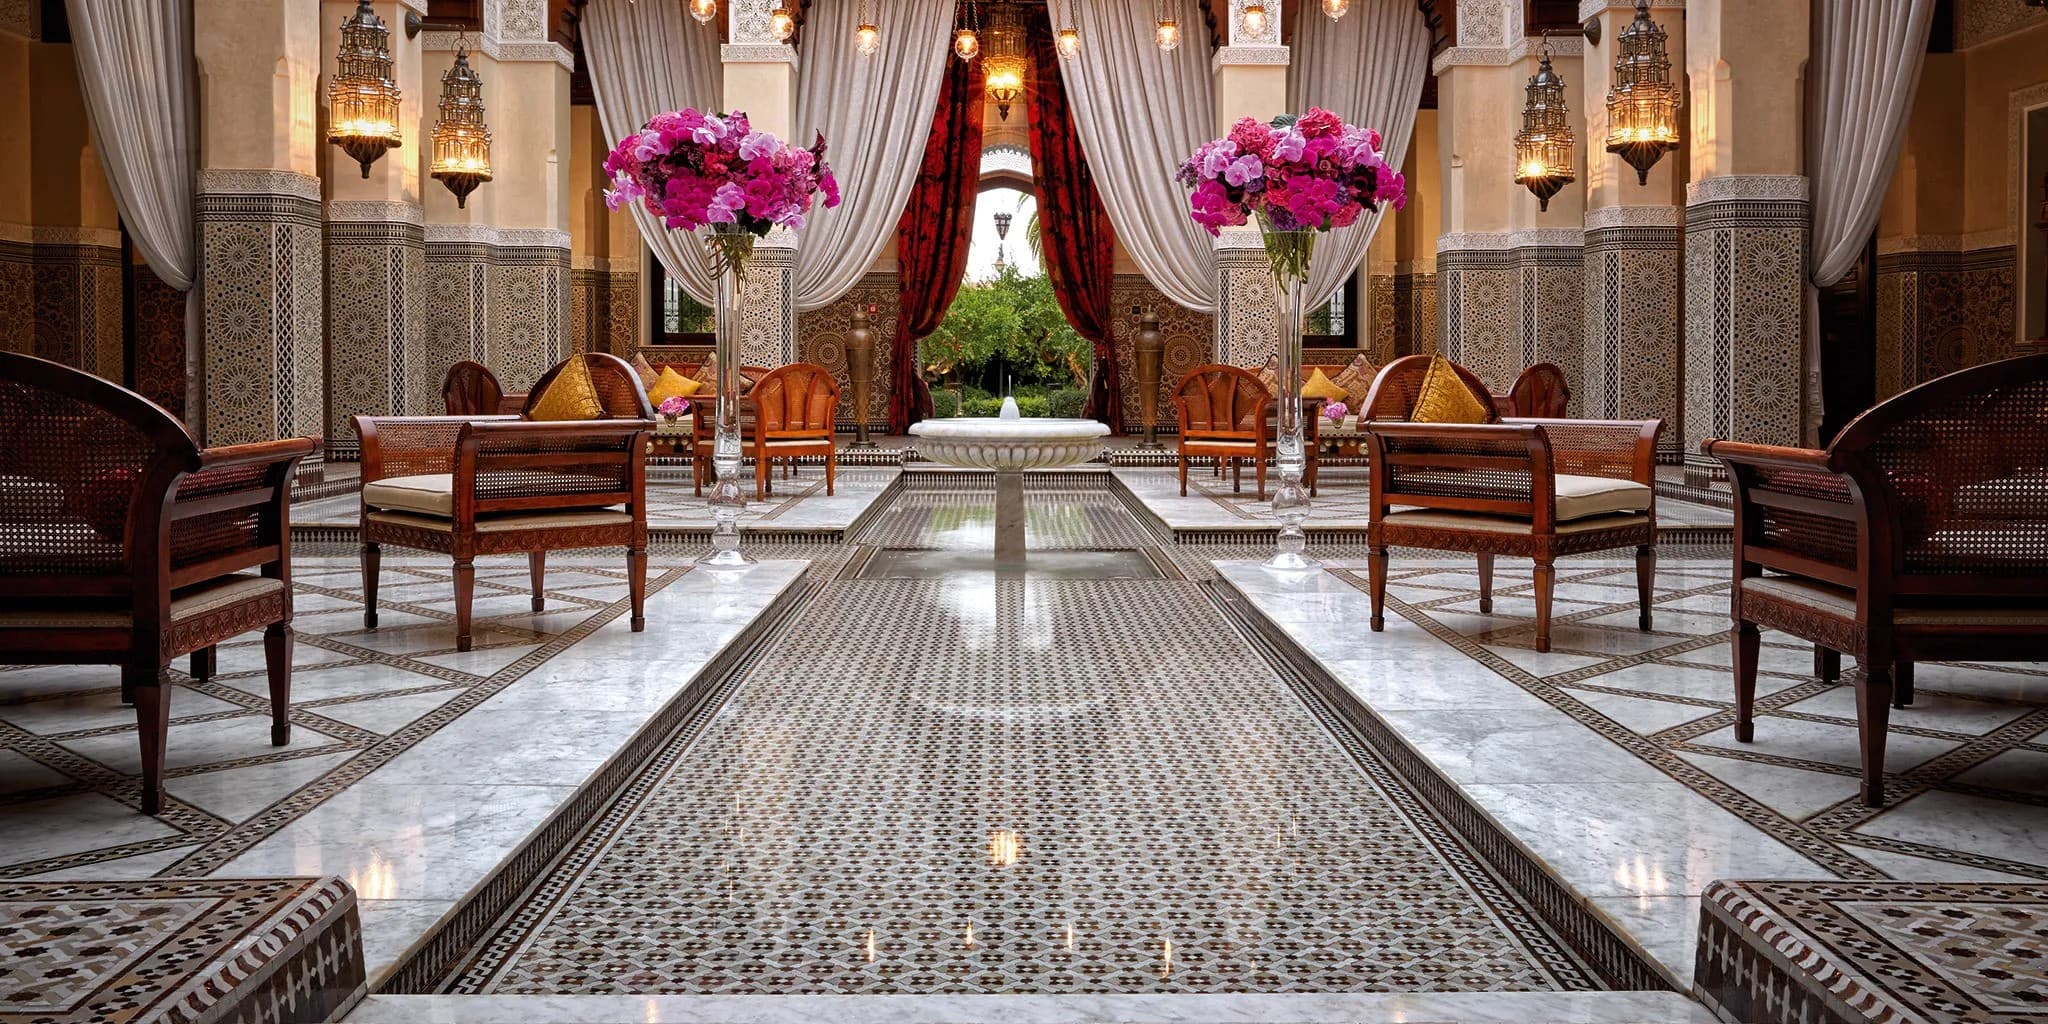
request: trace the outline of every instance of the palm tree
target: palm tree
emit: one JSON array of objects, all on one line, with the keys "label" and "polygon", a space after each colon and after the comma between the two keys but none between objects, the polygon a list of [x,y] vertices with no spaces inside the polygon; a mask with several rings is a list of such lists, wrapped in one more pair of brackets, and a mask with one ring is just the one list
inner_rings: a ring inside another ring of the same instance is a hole
[{"label": "palm tree", "polygon": [[[1026,242],[1040,268],[1044,268],[1044,249],[1040,221],[1038,212],[1034,209],[1027,219],[1024,230]],[[1018,205],[1022,207],[1024,200],[1021,196]]]}]

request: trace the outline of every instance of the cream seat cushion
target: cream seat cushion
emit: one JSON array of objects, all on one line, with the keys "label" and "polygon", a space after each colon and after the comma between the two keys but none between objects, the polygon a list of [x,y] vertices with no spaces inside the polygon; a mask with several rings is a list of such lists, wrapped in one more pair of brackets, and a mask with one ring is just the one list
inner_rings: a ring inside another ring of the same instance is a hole
[{"label": "cream seat cushion", "polygon": [[[477,520],[476,528],[479,533],[490,533],[542,527],[556,528],[617,525],[629,525],[634,521],[631,514],[615,507],[541,512],[522,512],[483,516]],[[444,532],[452,531],[453,521],[444,517],[396,511],[371,512],[369,518],[372,522]]]},{"label": "cream seat cushion", "polygon": [[[2048,607],[2020,607],[1986,608],[1894,608],[1894,624],[1912,626],[1951,627],[1966,625],[2019,626],[2033,627],[2048,626]],[[1841,618],[1854,619],[1856,615],[1856,592],[1850,589],[1807,579],[1778,576],[1764,576],[1742,580],[1741,585],[1746,593],[1755,593],[1805,605]]]},{"label": "cream seat cushion", "polygon": [[[1482,531],[1486,532],[1525,535],[1532,533],[1532,521],[1523,517],[1423,509],[1390,512],[1381,522],[1391,526]],[[1639,514],[1609,514],[1554,524],[1556,532],[1561,535],[1649,524],[1648,516]]]},{"label": "cream seat cushion", "polygon": [[1628,512],[1642,512],[1651,507],[1653,494],[1650,487],[1628,480],[1590,476],[1559,474],[1554,476],[1555,518],[1559,521],[1576,520],[1598,515]]},{"label": "cream seat cushion", "polygon": [[441,473],[386,478],[364,485],[362,491],[364,502],[374,508],[448,517],[453,516],[453,474]]},{"label": "cream seat cushion", "polygon": [[[282,590],[283,581],[252,574],[234,574],[183,588],[172,595],[169,620],[174,624]],[[126,628],[131,622],[130,613],[123,609],[52,610],[42,609],[0,609],[0,628]]]}]

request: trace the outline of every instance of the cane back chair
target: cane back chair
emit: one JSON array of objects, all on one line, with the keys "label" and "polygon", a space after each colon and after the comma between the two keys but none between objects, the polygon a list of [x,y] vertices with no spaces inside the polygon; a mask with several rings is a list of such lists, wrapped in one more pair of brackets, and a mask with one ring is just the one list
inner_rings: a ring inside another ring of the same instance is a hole
[{"label": "cane back chair", "polygon": [[168,662],[191,653],[195,675],[210,676],[214,645],[251,630],[263,629],[273,745],[288,744],[291,647],[289,492],[296,464],[318,448],[312,437],[201,449],[181,422],[147,399],[108,381],[59,364],[23,355],[0,352],[0,662],[119,665],[124,700],[135,706],[141,750],[140,808],[151,815],[160,812],[169,709]]},{"label": "cane back chair", "polygon": [[1563,371],[1552,363],[1538,363],[1522,371],[1506,395],[1492,395],[1499,416],[1525,418],[1561,418],[1565,416],[1571,392]]},{"label": "cane back chair", "polygon": [[[1192,458],[1213,458],[1219,474],[1228,466],[1235,491],[1242,491],[1242,462],[1251,461],[1255,472],[1255,494],[1265,498],[1268,461],[1276,455],[1278,440],[1277,406],[1280,399],[1270,392],[1255,371],[1227,364],[1210,364],[1193,368],[1176,383],[1170,396],[1177,410],[1179,435],[1177,461],[1181,494],[1186,495],[1189,463]],[[1318,448],[1321,399],[1295,399],[1301,403],[1305,462],[1303,483],[1314,494],[1318,481]]]},{"label": "cane back chair", "polygon": [[444,377],[443,387],[444,409],[448,415],[465,416],[508,415],[518,414],[526,402],[527,394],[504,392],[498,379],[488,367],[473,361],[461,361],[451,366]]}]

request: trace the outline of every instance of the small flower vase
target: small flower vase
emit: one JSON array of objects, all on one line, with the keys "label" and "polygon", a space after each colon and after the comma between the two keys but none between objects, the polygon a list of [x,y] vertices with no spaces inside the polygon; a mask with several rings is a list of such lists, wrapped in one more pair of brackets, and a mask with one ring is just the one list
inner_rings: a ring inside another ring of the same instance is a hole
[{"label": "small flower vase", "polygon": [[709,501],[716,526],[712,537],[712,552],[705,565],[743,568],[756,562],[742,550],[738,522],[747,504],[741,481],[742,442],[739,412],[741,393],[741,341],[737,316],[740,283],[753,250],[754,236],[739,225],[713,223],[700,230],[715,276],[715,352],[718,365],[712,462],[716,477]]},{"label": "small flower vase", "polygon": [[1279,335],[1277,341],[1279,395],[1275,462],[1279,478],[1271,506],[1280,526],[1274,555],[1264,564],[1269,569],[1293,571],[1316,569],[1320,564],[1305,555],[1306,539],[1303,523],[1311,511],[1311,499],[1302,484],[1306,466],[1305,431],[1300,395],[1307,278],[1316,232],[1307,230],[1277,230],[1260,218],[1262,237],[1277,287]]}]

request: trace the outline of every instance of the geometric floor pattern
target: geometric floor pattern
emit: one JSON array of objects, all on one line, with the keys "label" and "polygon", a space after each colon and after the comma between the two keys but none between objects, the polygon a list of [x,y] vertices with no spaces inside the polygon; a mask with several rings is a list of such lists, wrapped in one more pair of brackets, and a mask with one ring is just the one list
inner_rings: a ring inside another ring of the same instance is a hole
[{"label": "geometric floor pattern", "polygon": [[[667,747],[447,980],[443,992],[496,994],[1113,993],[1539,991],[1598,987],[1588,972],[1412,798],[1330,731],[1220,613],[1201,584],[1180,580],[1067,580],[950,573],[924,579],[834,579],[812,597],[700,726]],[[861,538],[906,543],[957,537],[964,508],[985,519],[989,497],[927,496],[911,490]],[[1031,521],[1079,547],[1114,547],[1143,533],[1106,491],[1096,491],[1070,521]]]}]

